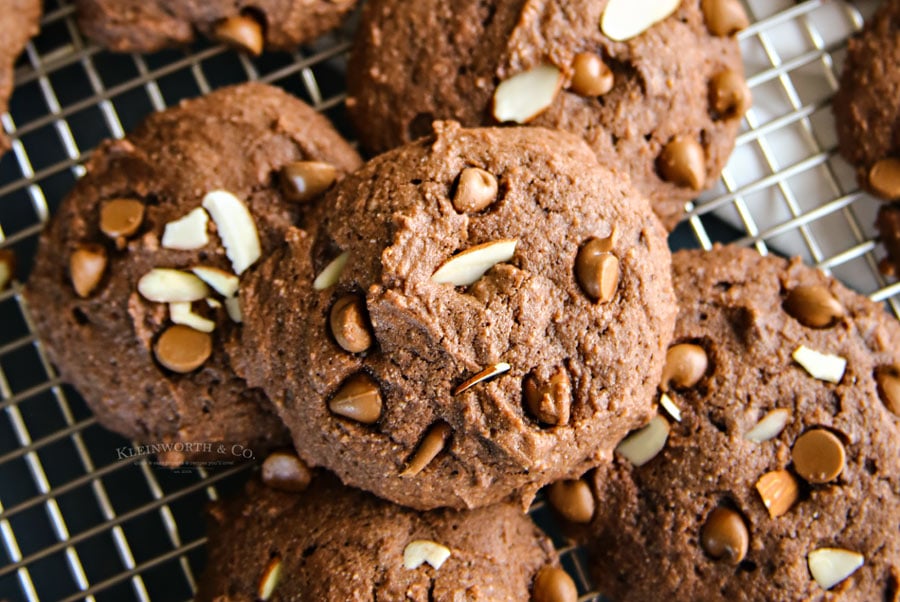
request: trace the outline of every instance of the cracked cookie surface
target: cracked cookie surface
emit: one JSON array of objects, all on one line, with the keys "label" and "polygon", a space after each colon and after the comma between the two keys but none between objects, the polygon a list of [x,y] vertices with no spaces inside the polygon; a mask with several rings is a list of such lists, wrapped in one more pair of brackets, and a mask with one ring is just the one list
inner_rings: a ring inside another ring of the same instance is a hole
[{"label": "cracked cookie surface", "polygon": [[[285,200],[277,184],[279,171],[288,163],[307,160],[328,161],[342,174],[358,166],[360,158],[319,113],[280,89],[259,84],[246,84],[224,89],[155,114],[123,140],[105,142],[93,153],[86,172],[63,202],[43,234],[25,294],[35,314],[37,332],[63,378],[78,389],[104,426],[142,443],[227,443],[262,448],[285,441],[285,431],[260,390],[251,388],[233,372],[230,359],[241,329],[228,307],[235,293],[223,288],[240,284],[233,257],[239,245],[226,249],[224,224],[206,200],[212,191],[221,191],[249,215],[260,255],[264,257],[281,243],[285,231],[296,222],[305,206]],[[170,304],[157,300],[183,288],[190,301]],[[194,454],[183,447],[163,456],[173,464]],[[160,267],[178,272],[165,272],[150,289],[144,277]],[[207,285],[192,271],[203,267]],[[181,223],[181,234],[169,232],[174,223]]]},{"label": "cracked cookie surface", "polygon": [[[738,44],[732,35],[712,35],[710,25],[722,17],[707,17],[704,11],[737,5],[733,0],[684,0],[672,15],[632,38],[617,42],[603,33],[600,20],[609,3],[605,0],[571,0],[502,2],[467,0],[462,2],[378,0],[366,3],[348,67],[348,110],[365,148],[378,153],[427,133],[432,119],[454,119],[469,127],[498,123],[491,107],[501,83],[543,64],[561,71],[562,85],[551,105],[529,123],[535,125],[566,130],[585,139],[605,166],[630,175],[635,187],[647,198],[668,229],[673,229],[683,213],[685,203],[716,180],[732,149],[741,117],[750,103]],[[746,16],[738,5],[734,16],[746,25]],[[522,96],[542,94],[533,88]]]},{"label": "cracked cookie surface", "polygon": [[413,508],[476,507],[506,498],[528,503],[541,485],[608,459],[612,445],[628,431],[646,420],[674,319],[666,235],[644,200],[613,173],[599,166],[586,144],[568,134],[535,128],[461,129],[457,124],[438,122],[431,137],[377,157],[326,195],[303,229],[288,232],[288,243],[255,271],[241,298],[246,317],[238,369],[251,384],[265,389],[293,434],[298,453],[308,462],[334,470],[344,482]]},{"label": "cracked cookie surface", "polygon": [[[580,540],[588,546],[599,588],[613,600],[645,600],[662,595],[677,599],[792,600],[894,600],[898,594],[900,470],[896,449],[900,428],[900,325],[884,308],[798,261],[762,256],[748,249],[715,246],[711,252],[683,251],[674,254],[674,286],[681,305],[670,358],[687,359],[690,355],[673,350],[688,344],[697,345],[704,356],[703,369],[686,383],[672,378],[661,385],[669,403],[680,411],[680,420],[663,407],[659,410],[670,428],[662,450],[637,468],[619,452],[613,464],[598,469],[590,479],[596,510],[590,526],[578,528]],[[674,362],[670,374],[689,374],[688,362]]]},{"label": "cracked cookie surface", "polygon": [[[322,474],[314,478],[308,490],[300,493],[282,493],[251,481],[242,495],[215,505],[210,512],[210,541],[207,568],[199,583],[197,601],[266,599],[259,593],[264,583],[271,588],[271,600],[323,601],[338,600],[404,600],[446,602],[458,600],[528,600],[536,574],[543,568],[558,566],[558,558],[550,541],[515,505],[503,504],[467,512],[448,510],[418,512],[393,505],[357,490],[342,486],[334,477]],[[432,559],[414,567],[417,545]]]}]

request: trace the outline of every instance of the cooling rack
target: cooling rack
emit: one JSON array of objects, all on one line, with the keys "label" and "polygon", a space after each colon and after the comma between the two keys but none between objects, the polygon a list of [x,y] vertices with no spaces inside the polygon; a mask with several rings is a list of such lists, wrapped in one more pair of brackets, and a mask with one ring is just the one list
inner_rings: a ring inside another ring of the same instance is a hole
[{"label": "cooling rack", "polygon": [[[82,165],[100,139],[123,136],[148,113],[227,84],[259,79],[286,88],[329,116],[341,132],[353,139],[343,112],[343,74],[352,25],[292,54],[267,55],[254,60],[211,44],[141,56],[108,54],[83,39],[75,25],[72,6],[64,0],[46,1],[41,35],[30,43],[16,70],[16,91],[1,126],[14,137],[13,149],[0,162],[0,248],[13,248],[19,258],[18,280],[0,294],[0,600],[186,600],[192,598],[196,576],[203,563],[203,506],[240,484],[250,465],[239,460],[222,469],[167,470],[119,452],[131,444],[99,426],[75,391],[61,383],[33,334],[31,317],[21,294],[42,227],[82,171]],[[689,206],[688,217],[672,236],[672,247],[709,247],[715,242],[732,242],[770,252],[800,256],[900,314],[900,283],[887,283],[876,269],[882,253],[872,238],[877,202],[857,189],[851,169],[836,156],[830,99],[835,89],[847,40],[874,8],[874,1],[812,0],[746,0],[754,24],[739,35],[755,104],[744,120],[735,153],[716,188]],[[560,537],[551,512],[539,497],[530,513],[553,537],[584,601],[601,599],[589,581],[582,553]]]}]

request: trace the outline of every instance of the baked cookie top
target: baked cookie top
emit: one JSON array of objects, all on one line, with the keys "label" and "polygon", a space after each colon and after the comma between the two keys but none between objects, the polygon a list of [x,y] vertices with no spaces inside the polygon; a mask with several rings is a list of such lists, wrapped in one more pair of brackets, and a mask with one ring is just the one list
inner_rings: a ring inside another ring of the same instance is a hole
[{"label": "baked cookie top", "polygon": [[265,388],[291,432],[299,454],[308,462],[334,470],[344,482],[413,508],[474,507],[513,497],[527,504],[541,485],[608,459],[613,445],[629,430],[647,420],[675,315],[665,234],[644,199],[613,173],[599,166],[587,145],[569,134],[536,128],[461,129],[456,123],[436,122],[434,135],[375,158],[324,197],[302,230],[289,231],[287,244],[255,270],[240,294],[246,317],[238,368],[250,384]]},{"label": "baked cookie top", "polygon": [[[898,594],[900,547],[900,459],[896,453],[900,424],[900,324],[881,307],[799,261],[761,256],[750,250],[718,246],[710,252],[684,251],[674,254],[674,284],[681,308],[662,383],[660,417],[621,444],[614,463],[598,469],[589,480],[595,498],[586,498],[594,517],[589,527],[577,529],[586,534],[599,587],[614,601],[646,600],[659,595],[674,599],[807,600],[894,600]],[[586,522],[592,514],[567,510],[578,484],[557,491],[557,506]]]},{"label": "baked cookie top", "polygon": [[227,0],[76,0],[78,25],[87,36],[108,49],[121,52],[150,52],[169,47],[193,43],[198,33],[229,44],[256,56],[264,49],[289,51],[338,26],[356,4],[356,0],[258,0],[251,2]]},{"label": "baked cookie top", "polygon": [[[4,13],[1,19],[2,25],[0,29],[0,113],[5,113],[8,108],[8,102],[14,86],[14,64],[29,40],[38,33],[42,11],[40,0],[11,0],[4,4]],[[0,155],[10,148],[10,142],[0,128]]]},{"label": "baked cookie top", "polygon": [[900,37],[897,33],[900,22],[900,0],[885,0],[876,12],[867,22],[862,32],[850,40],[839,89],[833,101],[833,106],[841,154],[856,168],[859,184],[876,195],[887,200],[900,200],[900,139],[897,135],[900,110],[895,100],[900,93]]},{"label": "baked cookie top", "polygon": [[[63,202],[43,234],[25,295],[35,314],[37,331],[64,379],[74,384],[106,427],[142,442],[224,442],[264,446],[284,440],[284,431],[262,394],[234,374],[229,357],[239,335],[240,310],[235,297],[244,270],[282,243],[284,232],[297,221],[304,205],[288,200],[279,187],[280,171],[294,173],[324,161],[332,166],[332,179],[358,166],[359,157],[319,113],[281,90],[260,84],[246,84],[221,90],[151,116],[126,139],[105,142],[93,153],[85,175]],[[178,463],[185,454],[173,453],[167,459]]]},{"label": "baked cookie top", "polygon": [[348,108],[364,147],[377,153],[426,134],[433,119],[455,119],[467,127],[505,122],[524,122],[568,131],[585,138],[603,165],[631,176],[635,188],[650,200],[654,209],[670,231],[681,217],[685,203],[714,182],[731,152],[741,117],[750,103],[738,44],[732,35],[748,23],[738,0],[669,0],[629,7],[629,0],[518,0],[511,2],[464,0],[460,2],[377,0],[366,3],[348,67]]},{"label": "baked cookie top", "polygon": [[[342,485],[333,477],[322,474],[302,493],[284,493],[251,481],[243,495],[211,507],[207,567],[198,584],[197,601],[258,599],[308,601],[381,600],[450,601],[461,600],[529,600],[534,587],[545,594],[561,587],[574,591],[574,584],[560,569],[552,544],[519,508],[506,503],[463,513],[450,510],[419,512],[402,508]],[[564,602],[567,598],[536,596],[536,600]],[[554,582],[541,584],[550,575]]]}]

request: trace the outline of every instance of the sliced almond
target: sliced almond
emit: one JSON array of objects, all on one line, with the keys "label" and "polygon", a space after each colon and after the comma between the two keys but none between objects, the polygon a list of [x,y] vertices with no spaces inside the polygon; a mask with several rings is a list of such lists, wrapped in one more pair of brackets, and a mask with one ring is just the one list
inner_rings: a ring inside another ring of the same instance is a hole
[{"label": "sliced almond", "polygon": [[678,422],[681,422],[681,410],[667,394],[663,393],[660,398],[660,405],[672,418]]},{"label": "sliced almond", "polygon": [[240,275],[260,257],[261,250],[258,232],[253,219],[246,205],[231,193],[223,190],[217,190],[209,193],[204,197],[202,205],[209,213],[217,227],[219,236],[226,250],[227,257],[231,260],[233,269],[236,274]]},{"label": "sliced almond", "polygon": [[654,458],[665,446],[669,434],[670,426],[668,422],[664,417],[657,415],[644,427],[628,436],[617,446],[616,451],[636,466],[642,466]]},{"label": "sliced almond", "polygon": [[521,124],[529,122],[552,105],[563,83],[562,73],[557,67],[550,65],[541,65],[530,70],[515,75],[499,84],[495,91],[493,99],[493,115],[498,122],[515,122]]},{"label": "sliced almond", "polygon": [[799,364],[812,376],[817,379],[837,384],[840,382],[846,369],[847,360],[839,356],[824,354],[801,345],[792,353],[792,358]]},{"label": "sliced almond", "polygon": [[207,297],[205,300],[208,306],[213,309],[218,309],[222,307],[222,303],[216,299],[211,297]]},{"label": "sliced almond", "polygon": [[426,562],[436,569],[440,569],[443,564],[451,555],[451,550],[445,546],[429,540],[416,540],[409,543],[404,550],[404,567],[411,570],[417,568]]},{"label": "sliced almond", "polygon": [[170,319],[173,323],[187,326],[201,332],[210,333],[215,329],[215,322],[193,312],[191,302],[176,302],[169,304]]},{"label": "sliced almond", "polygon": [[601,28],[604,34],[615,41],[624,41],[632,38],[642,33],[657,23],[665,19],[675,12],[681,4],[681,0],[610,0],[607,5],[601,18]]},{"label": "sliced almond", "polygon": [[326,266],[313,282],[313,286],[314,290],[319,291],[325,290],[335,285],[339,280],[349,258],[349,252],[344,252],[339,255]]},{"label": "sliced almond", "polygon": [[199,266],[190,269],[193,273],[222,296],[227,298],[234,297],[238,291],[239,281],[238,277],[223,270],[217,268],[204,266]]},{"label": "sliced almond", "polygon": [[280,557],[276,556],[269,561],[262,574],[258,583],[257,592],[258,598],[264,601],[269,600],[278,584],[281,574],[282,562]]},{"label": "sliced almond", "polygon": [[137,287],[140,294],[149,301],[166,303],[181,302],[190,302],[203,299],[209,295],[209,290],[202,280],[193,274],[174,269],[162,268],[155,268],[146,274],[139,280]]},{"label": "sliced almond", "polygon": [[209,240],[207,231],[208,223],[208,214],[204,209],[198,207],[180,219],[167,223],[164,230],[161,245],[166,248],[180,250],[192,250],[201,248],[207,245]]},{"label": "sliced almond", "polygon": [[225,305],[226,311],[230,319],[236,323],[242,323],[243,319],[242,311],[238,297],[230,297],[225,299],[224,303]]},{"label": "sliced almond", "polygon": [[466,286],[472,284],[482,277],[490,268],[499,263],[508,261],[513,258],[518,241],[517,239],[501,239],[501,240],[480,244],[465,250],[455,255],[441,266],[431,277],[432,281],[439,283],[447,283],[456,286]]},{"label": "sliced almond", "polygon": [[779,408],[769,412],[749,431],[743,436],[747,440],[760,443],[770,440],[778,436],[785,427],[790,417],[790,413],[787,409]]},{"label": "sliced almond", "polygon": [[793,505],[799,497],[799,488],[796,478],[789,472],[785,470],[778,470],[769,472],[760,477],[755,486],[764,504],[772,518],[776,518],[786,513]]},{"label": "sliced almond", "polygon": [[453,390],[453,395],[458,395],[467,390],[480,383],[507,372],[512,368],[508,363],[500,362],[484,369],[464,381]]},{"label": "sliced almond", "polygon": [[820,548],[808,553],[808,564],[810,572],[817,583],[824,589],[830,589],[851,575],[863,565],[865,560],[863,555],[852,551],[836,548]]}]

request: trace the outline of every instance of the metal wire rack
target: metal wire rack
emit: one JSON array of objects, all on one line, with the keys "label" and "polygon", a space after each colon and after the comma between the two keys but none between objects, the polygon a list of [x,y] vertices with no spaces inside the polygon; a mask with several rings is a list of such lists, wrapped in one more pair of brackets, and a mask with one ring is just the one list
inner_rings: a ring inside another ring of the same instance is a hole
[{"label": "metal wire rack", "polygon": [[[203,506],[223,490],[237,486],[246,472],[247,464],[211,473],[199,468],[174,472],[118,457],[115,450],[129,443],[101,428],[75,392],[60,381],[35,338],[19,280],[0,296],[0,600],[186,600],[193,596],[196,575],[203,562]],[[717,187],[690,206],[688,218],[672,236],[672,247],[711,246],[714,241],[753,245],[762,252],[797,254],[879,301],[900,317],[900,283],[887,284],[876,268],[881,255],[872,237],[877,202],[857,190],[851,169],[836,157],[830,106],[847,37],[860,28],[874,0],[847,3],[842,0],[745,0],[755,23],[739,35],[755,104],[744,121],[737,148]],[[16,91],[1,126],[14,137],[13,150],[0,161],[0,248],[13,248],[19,259],[19,278],[25,280],[42,226],[79,175],[90,150],[104,137],[121,137],[149,112],[227,84],[257,79],[283,86],[332,118],[340,130],[352,139],[343,114],[343,73],[352,25],[292,54],[267,55],[255,61],[217,46],[199,43],[189,51],[167,51],[145,56],[109,54],[84,40],[75,26],[72,6],[65,0],[47,0],[41,34],[30,43],[16,70]],[[553,535],[584,600],[600,600],[589,580],[581,552],[559,537],[551,514],[539,498],[530,514]]]}]

